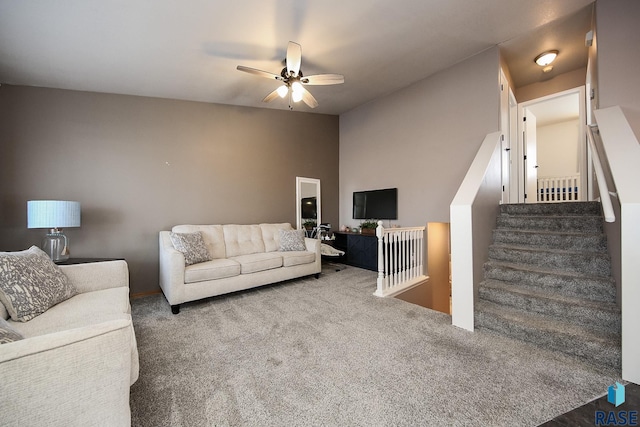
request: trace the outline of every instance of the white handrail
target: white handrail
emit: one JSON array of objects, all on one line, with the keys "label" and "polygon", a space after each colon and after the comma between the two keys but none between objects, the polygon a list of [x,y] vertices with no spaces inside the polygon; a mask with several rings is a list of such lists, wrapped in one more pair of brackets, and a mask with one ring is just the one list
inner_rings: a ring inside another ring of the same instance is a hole
[{"label": "white handrail", "polygon": [[615,222],[615,215],[611,200],[611,196],[607,185],[605,176],[595,142],[594,133],[593,135],[594,129],[598,127],[594,125],[589,125],[587,128],[587,132],[589,144],[592,155],[593,163],[598,185],[604,216],[605,221],[610,223]]}]

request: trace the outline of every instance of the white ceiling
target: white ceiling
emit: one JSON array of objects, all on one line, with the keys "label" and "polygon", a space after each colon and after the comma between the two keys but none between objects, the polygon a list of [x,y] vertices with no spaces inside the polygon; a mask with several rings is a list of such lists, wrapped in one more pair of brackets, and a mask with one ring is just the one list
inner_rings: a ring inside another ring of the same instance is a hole
[{"label": "white ceiling", "polygon": [[[556,45],[569,42],[551,22],[562,22],[584,10],[594,0],[403,0],[392,2],[385,0],[243,0],[233,1],[207,0],[0,0],[0,79],[2,83],[147,96],[269,108],[288,109],[285,99],[263,104],[262,98],[278,86],[276,82],[237,71],[235,66],[243,65],[275,73],[280,73],[289,40],[302,44],[302,69],[305,74],[336,73],[345,75],[344,85],[307,87],[320,103],[314,111],[301,103],[296,104],[295,110],[332,114],[342,113],[429,76],[488,48],[503,43],[505,56],[515,78],[540,71],[528,56],[550,46],[562,50],[556,63],[559,68],[565,48]],[[531,36],[536,31],[549,33],[544,40]],[[575,37],[585,46],[583,33]]]}]

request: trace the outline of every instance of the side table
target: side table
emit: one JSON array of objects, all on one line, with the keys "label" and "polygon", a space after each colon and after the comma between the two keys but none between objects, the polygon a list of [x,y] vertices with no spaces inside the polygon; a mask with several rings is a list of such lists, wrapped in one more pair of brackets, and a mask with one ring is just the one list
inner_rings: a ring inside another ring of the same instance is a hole
[{"label": "side table", "polygon": [[88,263],[98,262],[102,262],[120,260],[124,260],[124,258],[70,258],[64,261],[56,262],[56,265],[68,265]]}]

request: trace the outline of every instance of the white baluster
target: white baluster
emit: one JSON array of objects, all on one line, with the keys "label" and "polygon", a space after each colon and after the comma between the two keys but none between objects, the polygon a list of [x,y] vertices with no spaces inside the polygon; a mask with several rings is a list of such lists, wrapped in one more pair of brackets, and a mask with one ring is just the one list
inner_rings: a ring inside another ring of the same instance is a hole
[{"label": "white baluster", "polygon": [[378,269],[377,288],[377,292],[380,297],[384,295],[385,288],[384,265],[384,247],[383,242],[384,228],[382,225],[382,221],[379,221],[376,230],[376,234],[378,241]]}]

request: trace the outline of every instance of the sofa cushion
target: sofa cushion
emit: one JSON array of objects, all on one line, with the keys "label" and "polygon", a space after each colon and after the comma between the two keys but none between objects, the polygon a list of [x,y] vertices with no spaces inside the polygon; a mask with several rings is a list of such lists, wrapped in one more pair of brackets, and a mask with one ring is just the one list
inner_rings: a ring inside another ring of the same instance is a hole
[{"label": "sofa cushion", "polygon": [[39,316],[25,323],[9,322],[11,326],[26,337],[37,336],[100,323],[106,321],[127,318],[130,312],[129,287],[118,287],[79,294],[51,308]]},{"label": "sofa cushion", "polygon": [[200,231],[192,233],[182,233],[170,232],[170,238],[175,249],[181,252],[184,256],[186,265],[190,265],[212,260],[204,241]]},{"label": "sofa cushion", "polygon": [[265,247],[260,226],[258,225],[223,225],[224,238],[227,256],[228,258],[242,255],[246,255],[265,252]]},{"label": "sofa cushion", "polygon": [[278,268],[283,266],[283,261],[282,257],[279,253],[275,253],[259,253],[237,256],[230,259],[239,262],[241,266],[241,274],[248,274],[271,269]]},{"label": "sofa cushion", "polygon": [[9,324],[4,318],[0,318],[0,344],[4,344],[24,339],[24,336],[17,331],[12,327]]},{"label": "sofa cushion", "polygon": [[304,239],[304,230],[280,230],[279,234],[280,238],[280,246],[279,250],[284,252],[289,251],[305,251],[306,247]]},{"label": "sofa cushion", "polygon": [[186,233],[201,232],[203,239],[212,259],[217,259],[226,258],[226,254],[223,229],[222,225],[177,225],[172,228],[172,231],[178,233]]},{"label": "sofa cushion", "polygon": [[283,259],[283,266],[286,267],[311,263],[315,261],[316,253],[308,251],[296,251],[282,252],[280,253]]},{"label": "sofa cushion", "polygon": [[229,259],[216,259],[210,261],[186,267],[185,272],[185,283],[194,283],[209,280],[220,279],[239,275],[242,269],[239,262]]},{"label": "sofa cushion", "polygon": [[280,230],[293,230],[292,226],[288,223],[281,223],[279,224],[260,224],[260,226],[265,247],[265,252],[274,252],[280,250]]},{"label": "sofa cushion", "polygon": [[0,300],[6,308],[13,321],[25,322],[40,315],[53,306],[75,295],[77,291],[64,274],[53,262],[45,252],[33,245],[30,249],[17,252],[0,252]]}]

